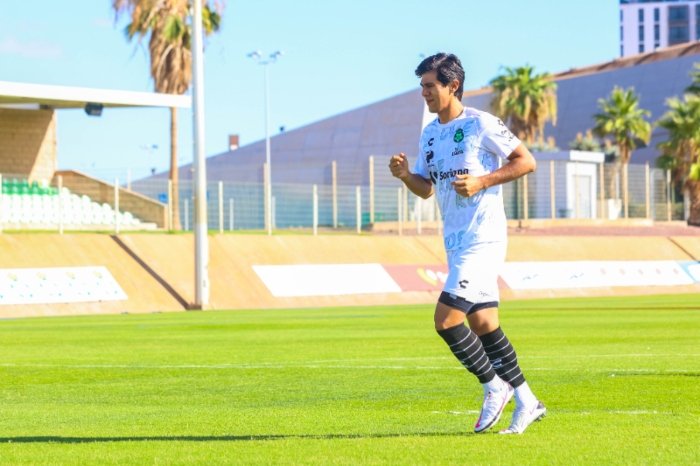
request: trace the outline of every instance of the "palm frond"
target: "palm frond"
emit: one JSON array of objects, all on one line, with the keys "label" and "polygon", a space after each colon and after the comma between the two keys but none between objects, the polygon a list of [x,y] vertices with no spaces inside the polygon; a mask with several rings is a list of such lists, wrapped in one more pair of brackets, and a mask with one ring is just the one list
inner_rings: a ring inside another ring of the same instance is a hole
[{"label": "palm frond", "polygon": [[505,67],[503,74],[498,76],[491,80],[493,95],[491,103],[492,111],[508,123],[516,135],[530,143],[534,143],[534,135],[539,134],[542,139],[545,123],[549,121],[556,125],[556,86],[550,74],[546,73],[535,75],[533,67],[526,65],[518,68]]}]

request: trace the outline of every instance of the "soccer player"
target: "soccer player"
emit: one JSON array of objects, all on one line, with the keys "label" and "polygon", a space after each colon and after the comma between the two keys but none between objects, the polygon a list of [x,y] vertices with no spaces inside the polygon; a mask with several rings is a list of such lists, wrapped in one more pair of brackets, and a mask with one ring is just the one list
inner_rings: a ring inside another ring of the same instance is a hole
[{"label": "soccer player", "polygon": [[405,153],[392,155],[389,165],[392,175],[400,180],[417,196],[427,198],[436,193],[444,227],[444,242],[449,270],[445,285],[436,305],[434,320],[436,330],[457,358],[483,384],[484,400],[474,432],[483,432],[497,423],[506,405],[514,395],[516,406],[510,426],[500,432],[504,434],[521,434],[531,423],[545,416],[546,409],[530,389],[521,371],[513,347],[500,327],[498,312],[499,296],[497,280],[500,269],[505,260],[507,241],[507,226],[500,185],[509,182],[535,170],[536,163],[531,153],[501,120],[488,113],[464,106],[461,101],[463,91],[464,73],[460,60],[453,54],[438,53],[423,60],[414,72],[420,79],[422,95],[431,113],[436,113],[438,117],[425,127],[420,138],[418,157],[411,172]]}]

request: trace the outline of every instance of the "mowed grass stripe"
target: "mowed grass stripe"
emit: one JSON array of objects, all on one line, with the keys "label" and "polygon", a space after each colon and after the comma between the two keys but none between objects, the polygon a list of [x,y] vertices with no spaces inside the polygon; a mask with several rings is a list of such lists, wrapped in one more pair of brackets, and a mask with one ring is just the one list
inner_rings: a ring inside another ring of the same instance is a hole
[{"label": "mowed grass stripe", "polygon": [[[417,306],[178,313],[8,320],[0,322],[3,356],[0,361],[0,464],[483,464],[641,464],[699,464],[700,424],[700,318],[697,307],[700,294],[650,297],[524,301],[502,303],[502,323],[516,347],[529,382],[551,413],[521,437],[470,434],[481,402],[480,386],[453,359],[432,329],[432,306]],[[512,404],[499,426],[507,426]]]}]

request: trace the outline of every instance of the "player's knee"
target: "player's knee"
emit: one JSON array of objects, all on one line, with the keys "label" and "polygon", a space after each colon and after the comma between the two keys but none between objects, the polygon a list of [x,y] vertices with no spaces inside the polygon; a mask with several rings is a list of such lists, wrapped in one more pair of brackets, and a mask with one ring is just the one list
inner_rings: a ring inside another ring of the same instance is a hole
[{"label": "player's knee", "polygon": [[464,314],[452,313],[436,313],[434,317],[434,323],[436,331],[439,331],[454,327],[464,323]]},{"label": "player's knee", "polygon": [[480,336],[489,333],[495,329],[491,323],[485,322],[480,322],[473,324],[470,321],[470,329],[478,336]]},{"label": "player's knee", "polygon": [[498,304],[497,302],[492,302],[490,303],[480,303],[475,305],[470,311],[467,316],[470,329],[480,336],[491,332],[499,327]]},{"label": "player's knee", "polygon": [[499,319],[495,316],[491,316],[483,315],[476,318],[471,314],[469,317],[469,326],[471,330],[479,336],[489,333],[495,330],[499,327]]},{"label": "player's knee", "polygon": [[435,330],[439,332],[439,331],[446,330],[446,329],[452,327],[447,325],[446,324],[444,320],[437,320],[436,318],[434,322]]}]

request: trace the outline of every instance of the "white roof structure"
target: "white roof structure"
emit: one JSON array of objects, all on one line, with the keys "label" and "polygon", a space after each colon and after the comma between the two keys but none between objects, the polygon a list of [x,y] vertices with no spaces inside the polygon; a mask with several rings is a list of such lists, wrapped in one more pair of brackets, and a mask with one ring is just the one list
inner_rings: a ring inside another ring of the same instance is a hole
[{"label": "white roof structure", "polygon": [[191,108],[191,97],[187,95],[178,95],[117,90],[74,87],[23,83],[0,81],[0,108],[38,108],[69,109],[84,108],[87,103],[100,104],[104,107],[164,107]]},{"label": "white roof structure", "polygon": [[[403,152],[408,155],[410,165],[415,161],[421,129],[436,116],[429,113],[419,88],[291,130],[270,136],[272,183],[331,185],[333,161],[337,162],[336,178],[339,185],[366,185],[369,175],[369,156],[373,156],[378,168],[374,173],[376,185],[390,185],[396,181],[385,167],[391,154]],[[567,151],[570,142],[595,125],[594,115],[600,111],[598,104],[599,99],[608,97],[614,86],[632,87],[640,97],[640,107],[651,112],[650,121],[655,121],[667,111],[665,103],[669,97],[680,96],[691,83],[690,73],[695,63],[700,61],[700,41],[698,41],[557,73],[552,75],[558,86],[558,124],[547,123],[544,137],[554,137],[566,160],[577,161],[577,153]],[[262,183],[265,158],[265,140],[260,140],[232,150],[210,156],[207,160],[207,172],[210,180],[243,183]],[[655,127],[648,146],[636,148],[632,160],[633,164],[653,163],[659,154],[657,144],[665,139],[665,130]],[[491,87],[464,90],[463,102],[470,107],[490,111]],[[179,166],[180,180],[191,180],[192,165]],[[167,171],[145,179],[168,179]],[[544,153],[537,153],[538,158],[547,157]]]}]

